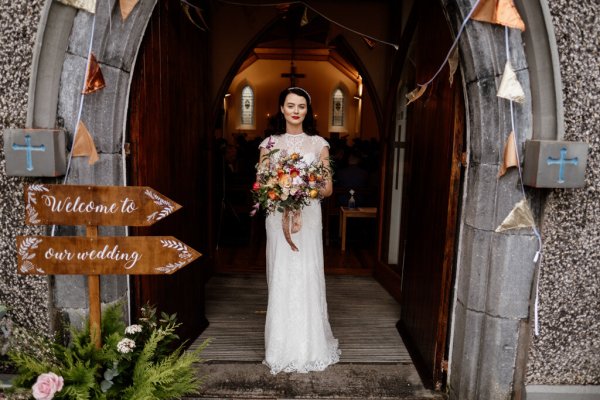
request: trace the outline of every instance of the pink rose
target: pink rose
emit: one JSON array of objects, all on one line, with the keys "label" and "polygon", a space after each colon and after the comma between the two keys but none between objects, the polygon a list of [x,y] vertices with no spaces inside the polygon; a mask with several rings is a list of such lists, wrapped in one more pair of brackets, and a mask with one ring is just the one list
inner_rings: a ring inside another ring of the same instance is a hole
[{"label": "pink rose", "polygon": [[54,396],[55,393],[62,390],[64,382],[63,378],[54,373],[50,372],[39,375],[36,382],[32,387],[32,393],[34,398],[38,400],[51,400]]}]

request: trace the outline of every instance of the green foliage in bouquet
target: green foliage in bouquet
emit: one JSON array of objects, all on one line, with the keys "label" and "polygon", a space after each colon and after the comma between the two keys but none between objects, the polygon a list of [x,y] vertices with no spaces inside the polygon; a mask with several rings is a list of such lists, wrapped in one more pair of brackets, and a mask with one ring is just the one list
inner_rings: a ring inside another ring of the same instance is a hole
[{"label": "green foliage in bouquet", "polygon": [[79,331],[71,329],[71,339],[67,345],[45,341],[49,352],[23,351],[8,353],[17,370],[18,376],[14,384],[18,388],[32,388],[34,398],[78,399],[118,399],[122,400],[171,399],[198,393],[201,382],[194,368],[194,364],[202,361],[200,353],[209,343],[204,343],[194,351],[184,351],[182,346],[176,347],[177,336],[175,330],[180,325],[176,321],[176,316],[163,313],[158,316],[155,308],[148,306],[143,308],[139,324],[124,326],[122,315],[122,306],[118,304],[108,308],[103,312],[102,325],[102,347],[98,350],[91,339],[89,328]]}]

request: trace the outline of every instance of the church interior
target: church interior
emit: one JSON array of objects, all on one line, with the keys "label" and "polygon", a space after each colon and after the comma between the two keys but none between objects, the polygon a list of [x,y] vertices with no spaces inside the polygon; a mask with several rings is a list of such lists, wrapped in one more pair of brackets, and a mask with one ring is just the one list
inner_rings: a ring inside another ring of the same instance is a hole
[{"label": "church interior", "polygon": [[251,49],[229,85],[216,121],[215,137],[221,157],[216,159],[222,198],[219,212],[218,243],[219,271],[264,271],[264,215],[248,216],[253,204],[250,189],[255,179],[255,166],[258,160],[258,144],[267,136],[273,134],[273,118],[277,111],[277,95],[285,87],[299,86],[305,88],[314,100],[312,105],[318,133],[328,140],[334,173],[334,194],[322,202],[323,222],[327,273],[369,274],[376,251],[377,224],[374,218],[349,219],[346,230],[347,252],[341,252],[340,207],[348,205],[349,190],[354,190],[355,206],[372,209],[378,206],[380,187],[380,130],[371,97],[363,84],[363,79],[356,65],[344,57],[335,39],[331,37],[332,23],[317,15],[302,25],[304,8],[296,7],[287,11],[286,18],[278,21],[262,34],[255,47]]}]

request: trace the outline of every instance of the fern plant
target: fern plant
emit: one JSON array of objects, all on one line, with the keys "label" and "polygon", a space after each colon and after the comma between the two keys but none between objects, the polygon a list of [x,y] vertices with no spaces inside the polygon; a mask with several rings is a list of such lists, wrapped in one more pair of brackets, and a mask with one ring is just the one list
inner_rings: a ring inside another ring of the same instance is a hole
[{"label": "fern plant", "polygon": [[[45,356],[40,358],[39,353],[13,352],[8,355],[17,369],[18,375],[14,385],[18,388],[28,388],[39,384],[40,378],[50,373],[61,381],[60,388],[52,393],[55,399],[92,400],[102,400],[171,399],[198,393],[201,383],[193,365],[202,361],[199,353],[208,345],[208,340],[197,349],[192,351],[184,351],[183,345],[175,346],[178,337],[175,332],[179,324],[176,320],[176,315],[161,313],[159,318],[154,307],[147,306],[142,309],[142,317],[138,324],[126,327],[123,322],[121,305],[117,304],[103,311],[102,326],[102,347],[97,349],[91,339],[89,328],[79,331],[71,329],[71,338],[67,346],[47,340],[43,343],[52,350]],[[33,390],[34,398],[37,390]]]}]

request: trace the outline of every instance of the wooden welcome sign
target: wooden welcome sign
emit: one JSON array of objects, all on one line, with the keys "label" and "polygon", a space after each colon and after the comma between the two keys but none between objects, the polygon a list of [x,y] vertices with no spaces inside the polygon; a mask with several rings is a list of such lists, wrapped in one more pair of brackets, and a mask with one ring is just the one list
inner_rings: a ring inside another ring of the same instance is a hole
[{"label": "wooden welcome sign", "polygon": [[25,187],[26,223],[32,225],[51,225],[124,226],[149,226],[179,210],[181,206],[148,187],[137,187],[70,185],[30,185]]},{"label": "wooden welcome sign", "polygon": [[94,275],[127,274],[143,275],[156,274],[172,274],[200,256],[198,252],[173,237],[101,237],[95,238],[71,237],[18,236],[17,241],[17,255],[19,262],[19,274],[83,274]]},{"label": "wooden welcome sign", "polygon": [[18,236],[17,244],[18,273],[23,274],[73,274],[88,275],[88,282],[90,306],[90,331],[96,346],[100,348],[100,275],[113,274],[171,274],[184,267],[199,257],[200,253],[173,237],[98,237],[98,226],[149,226],[177,211],[181,206],[148,187],[93,186],[81,185],[49,185],[38,184],[25,186],[26,223],[30,225],[86,225],[86,237]]}]

